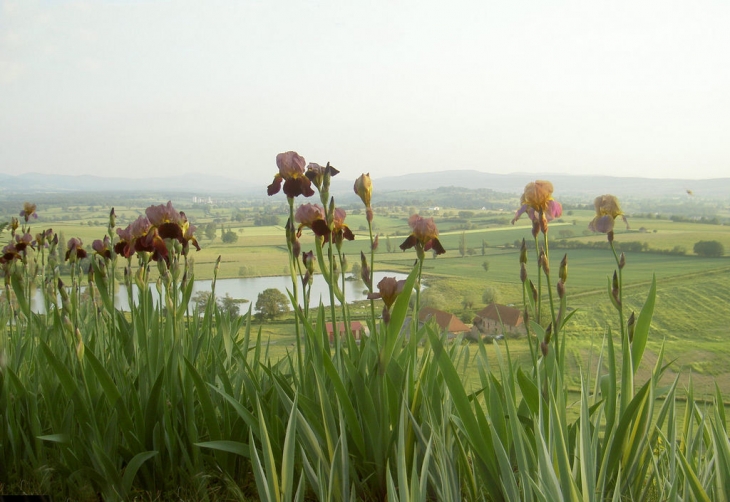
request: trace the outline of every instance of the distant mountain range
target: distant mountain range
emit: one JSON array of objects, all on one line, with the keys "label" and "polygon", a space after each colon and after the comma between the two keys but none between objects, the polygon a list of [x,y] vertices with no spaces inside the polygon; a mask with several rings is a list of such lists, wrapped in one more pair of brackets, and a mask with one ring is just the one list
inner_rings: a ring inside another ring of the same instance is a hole
[{"label": "distant mountain range", "polygon": [[[603,176],[574,175],[494,174],[472,170],[450,170],[438,172],[411,174],[373,179],[374,191],[417,191],[444,187],[487,188],[497,192],[520,195],[526,183],[537,178],[550,180],[554,184],[556,196],[591,197],[609,192],[621,197],[637,197],[648,198],[674,196],[686,196],[689,189],[696,197],[730,199],[730,177],[705,180],[634,178]],[[47,175],[35,173],[13,176],[0,173],[0,195],[47,192],[104,192],[147,191],[167,194],[184,193],[200,195],[235,194],[245,197],[262,195],[265,188],[243,180],[199,173],[180,175],[173,178],[155,178],[139,179],[92,176]],[[335,195],[352,192],[353,178],[347,179],[341,175],[333,178],[331,192]]]}]

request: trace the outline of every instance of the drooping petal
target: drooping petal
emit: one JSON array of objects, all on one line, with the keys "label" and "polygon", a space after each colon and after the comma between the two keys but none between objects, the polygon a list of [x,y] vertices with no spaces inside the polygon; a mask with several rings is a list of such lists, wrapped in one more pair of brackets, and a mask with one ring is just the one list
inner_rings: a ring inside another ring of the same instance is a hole
[{"label": "drooping petal", "polygon": [[434,250],[437,255],[440,255],[445,253],[446,252],[439,240],[439,239],[435,238],[430,241],[430,248]]},{"label": "drooping petal", "polygon": [[300,195],[307,197],[314,195],[314,191],[311,187],[311,181],[305,176],[301,176],[294,178],[287,178],[283,186],[284,193],[290,198],[294,198]]},{"label": "drooping petal", "polygon": [[326,237],[330,235],[330,230],[326,223],[324,219],[320,219],[314,221],[311,226],[312,231],[317,235],[321,237]]},{"label": "drooping petal", "polygon": [[344,225],[342,227],[342,233],[344,238],[350,241],[354,240],[355,238],[354,234],[352,232],[349,228],[348,226]]},{"label": "drooping petal", "polygon": [[554,219],[559,218],[562,214],[562,205],[558,202],[554,200],[549,200],[547,208],[544,214],[545,214],[549,222]]},{"label": "drooping petal", "polygon": [[521,216],[521,215],[525,213],[528,209],[528,208],[527,204],[522,204],[518,210],[516,212],[511,222],[513,225]]},{"label": "drooping petal", "polygon": [[277,193],[281,190],[281,185],[283,181],[283,179],[281,176],[277,174],[274,179],[272,183],[267,188],[267,193],[270,197],[271,196]]},{"label": "drooping petal", "polygon": [[589,229],[595,232],[606,233],[613,230],[614,224],[614,218],[609,215],[599,217],[597,216],[589,223]]},{"label": "drooping petal", "polygon": [[184,241],[183,236],[183,232],[180,226],[176,223],[165,223],[157,227],[159,237],[163,239],[174,239],[180,241],[182,244]]},{"label": "drooping petal", "polygon": [[412,234],[408,236],[408,237],[404,242],[399,245],[400,249],[404,250],[409,249],[415,246],[418,241],[418,240],[414,234]]}]

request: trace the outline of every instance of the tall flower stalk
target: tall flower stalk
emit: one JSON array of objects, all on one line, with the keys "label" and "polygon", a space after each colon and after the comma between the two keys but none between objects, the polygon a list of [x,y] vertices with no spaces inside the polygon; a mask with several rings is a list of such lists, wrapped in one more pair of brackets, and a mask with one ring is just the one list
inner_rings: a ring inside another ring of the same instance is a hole
[{"label": "tall flower stalk", "polygon": [[[546,328],[540,347],[544,358],[548,355],[550,344],[553,338],[558,365],[563,372],[564,363],[564,346],[561,349],[560,330],[563,319],[556,312],[550,274],[549,243],[548,234],[549,222],[562,215],[562,205],[552,198],[553,186],[551,182],[542,180],[527,183],[520,200],[521,204],[512,221],[513,225],[525,212],[532,222],[532,234],[535,248],[538,284],[535,291],[531,281],[527,283],[527,275],[524,266],[526,262],[526,252],[524,242],[520,256],[521,268],[521,277],[524,292],[528,284],[532,290],[535,307],[535,318],[537,323],[541,325],[542,297],[542,275],[544,274],[548,292],[549,309],[551,318],[549,324]],[[542,243],[537,239],[542,233]],[[561,293],[561,305],[563,297]],[[564,287],[564,282],[560,284]]]}]

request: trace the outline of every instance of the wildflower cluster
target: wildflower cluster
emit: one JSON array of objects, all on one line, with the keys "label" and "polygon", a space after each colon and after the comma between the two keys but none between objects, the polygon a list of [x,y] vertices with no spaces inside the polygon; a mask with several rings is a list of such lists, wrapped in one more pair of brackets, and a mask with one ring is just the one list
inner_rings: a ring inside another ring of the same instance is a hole
[{"label": "wildflower cluster", "polygon": [[[169,253],[168,242],[179,244],[182,255],[188,255],[190,244],[200,251],[199,244],[194,236],[195,226],[189,222],[184,212],[177,212],[170,201],[166,205],[150,206],[145,211],[146,216],[141,216],[125,228],[116,230],[119,239],[113,248],[116,253],[130,259],[137,252],[151,253],[151,258],[155,261],[169,261]],[[94,242],[94,249],[103,256],[108,255],[110,242],[107,240]]]},{"label": "wildflower cluster", "polygon": [[[316,257],[322,274],[336,296],[342,293],[334,280],[338,269],[343,269],[347,258],[340,251],[345,240],[354,240],[355,236],[345,221],[347,215],[344,209],[335,206],[334,199],[329,196],[330,178],[340,173],[329,163],[324,167],[316,163],[307,164],[304,158],[296,152],[288,151],[275,156],[278,170],[271,185],[268,186],[267,193],[271,196],[283,189],[290,206],[290,217],[286,227],[292,268],[299,271],[302,284],[306,288],[312,279]],[[371,203],[373,186],[369,173],[364,173],[354,182],[353,191],[363,201],[366,211],[366,219],[370,232],[370,260],[361,252],[361,278],[368,288],[368,299],[382,299],[384,303],[383,318],[387,324],[390,317],[390,310],[397,296],[403,290],[403,281],[398,281],[393,277],[385,277],[378,285],[378,292],[374,292],[372,276],[373,255],[378,245],[378,235],[372,232],[373,211]],[[426,251],[432,251],[436,255],[446,253],[438,238],[438,230],[433,218],[424,218],[414,214],[408,221],[413,233],[399,246],[403,250],[415,247],[419,261],[423,260]],[[299,241],[304,228],[309,228],[315,236],[316,253],[312,250],[302,254],[299,262],[301,247]],[[309,197],[315,194],[313,187],[319,192],[320,203],[303,203],[294,210],[294,199],[299,196]],[[321,251],[326,244],[334,245],[339,261],[335,258],[330,250],[327,255],[330,261],[326,262]]]},{"label": "wildflower cluster", "polygon": [[[188,220],[184,212],[177,212],[170,203],[147,207],[145,216],[141,216],[124,229],[116,228],[117,238],[112,242],[111,231],[115,226],[115,213],[112,207],[109,223],[110,234],[93,241],[91,248],[95,254],[110,261],[117,254],[129,259],[136,253],[147,252],[153,260],[169,262],[169,243],[178,243],[181,254],[187,255],[191,244],[199,251],[200,247],[194,234],[196,228]],[[49,228],[33,236],[29,223],[33,219],[37,219],[36,205],[26,202],[20,214],[21,219],[13,218],[10,223],[11,235],[10,243],[4,246],[0,255],[0,265],[6,267],[17,261],[25,261],[29,252],[51,247],[49,255],[53,255],[58,244],[58,235]],[[65,245],[63,260],[74,263],[88,257],[88,252],[80,238],[72,237]]]}]

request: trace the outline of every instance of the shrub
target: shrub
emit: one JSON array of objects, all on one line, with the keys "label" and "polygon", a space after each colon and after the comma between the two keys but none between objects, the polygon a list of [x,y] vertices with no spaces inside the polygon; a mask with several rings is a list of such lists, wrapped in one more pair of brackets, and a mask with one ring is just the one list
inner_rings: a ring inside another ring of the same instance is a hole
[{"label": "shrub", "polygon": [[236,243],[237,242],[239,237],[234,231],[229,230],[224,233],[223,234],[222,238],[222,242],[228,244]]},{"label": "shrub", "polygon": [[712,241],[700,241],[696,243],[693,248],[695,254],[705,257],[720,257],[724,256],[724,247],[722,243],[713,239]]}]

